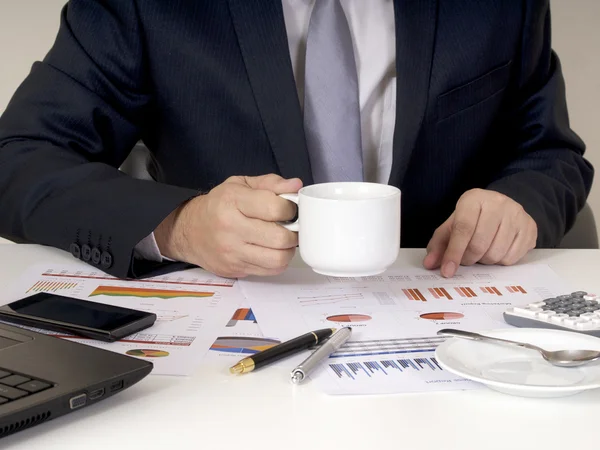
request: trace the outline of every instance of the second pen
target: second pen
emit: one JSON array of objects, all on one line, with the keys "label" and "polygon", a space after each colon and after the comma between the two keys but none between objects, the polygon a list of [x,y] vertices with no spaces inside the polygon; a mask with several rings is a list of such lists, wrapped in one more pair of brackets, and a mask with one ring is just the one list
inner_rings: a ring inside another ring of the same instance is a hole
[{"label": "second pen", "polygon": [[282,343],[243,359],[229,369],[232,374],[241,374],[249,372],[282,359],[298,352],[320,344],[332,335],[337,330],[334,328],[328,328],[310,332]]}]

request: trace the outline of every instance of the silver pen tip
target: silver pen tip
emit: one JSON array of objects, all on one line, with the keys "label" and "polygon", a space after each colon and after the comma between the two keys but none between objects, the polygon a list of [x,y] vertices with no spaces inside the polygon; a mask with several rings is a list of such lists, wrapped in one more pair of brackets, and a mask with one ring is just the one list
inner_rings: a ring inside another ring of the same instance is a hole
[{"label": "silver pen tip", "polygon": [[292,376],[291,380],[293,384],[298,384],[302,381],[304,377],[302,373],[300,372],[295,372]]}]

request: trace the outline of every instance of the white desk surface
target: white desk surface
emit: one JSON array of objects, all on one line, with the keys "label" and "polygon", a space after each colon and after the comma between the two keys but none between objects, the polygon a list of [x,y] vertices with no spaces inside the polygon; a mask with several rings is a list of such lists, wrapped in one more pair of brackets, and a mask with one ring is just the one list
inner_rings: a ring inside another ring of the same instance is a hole
[{"label": "white desk surface", "polygon": [[[194,377],[167,377],[151,375],[136,385],[105,401],[0,440],[1,450],[59,450],[154,449],[169,450],[268,449],[288,450],[327,449],[478,450],[497,449],[508,450],[599,449],[597,426],[600,417],[600,390],[556,399],[534,399],[514,397],[488,390],[419,394],[335,397],[323,394],[309,383],[296,387],[289,382],[289,370],[274,367],[239,377],[230,376],[223,368],[210,366],[199,369]],[[600,250],[534,250],[523,263],[538,262],[546,263],[577,288],[598,292],[600,287]],[[73,257],[64,252],[38,246],[2,244],[0,248],[0,286],[6,285],[29,265],[40,261],[71,262]],[[401,250],[397,266],[420,266],[423,250]]]}]

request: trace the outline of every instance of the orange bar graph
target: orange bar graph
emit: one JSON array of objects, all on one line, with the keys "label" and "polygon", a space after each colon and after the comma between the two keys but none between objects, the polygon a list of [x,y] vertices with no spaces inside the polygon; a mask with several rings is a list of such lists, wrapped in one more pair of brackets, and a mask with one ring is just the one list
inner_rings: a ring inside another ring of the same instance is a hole
[{"label": "orange bar graph", "polygon": [[415,289],[413,290],[416,295],[417,299],[422,301],[425,302],[426,300],[424,296],[422,294],[418,289]]},{"label": "orange bar graph", "polygon": [[527,293],[525,289],[521,286],[506,286],[506,289],[511,293],[521,293],[525,294]]},{"label": "orange bar graph", "polygon": [[437,288],[428,288],[429,292],[432,294],[435,299],[439,299],[440,298],[440,294],[437,292]]},{"label": "orange bar graph", "polygon": [[421,301],[425,302],[426,300],[422,293],[417,289],[402,289],[403,292],[409,300]]},{"label": "orange bar graph", "polygon": [[445,295],[447,299],[452,300],[453,298],[447,291],[445,288],[440,288],[441,292]]}]

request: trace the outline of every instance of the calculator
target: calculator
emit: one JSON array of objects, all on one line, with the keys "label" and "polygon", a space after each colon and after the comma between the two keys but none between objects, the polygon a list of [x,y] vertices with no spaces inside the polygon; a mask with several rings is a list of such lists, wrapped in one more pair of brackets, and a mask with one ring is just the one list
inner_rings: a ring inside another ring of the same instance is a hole
[{"label": "calculator", "polygon": [[572,293],[549,298],[523,306],[517,306],[509,308],[503,313],[505,322],[517,327],[548,328],[569,331],[573,331],[600,337],[600,296],[582,291],[577,291]]}]

